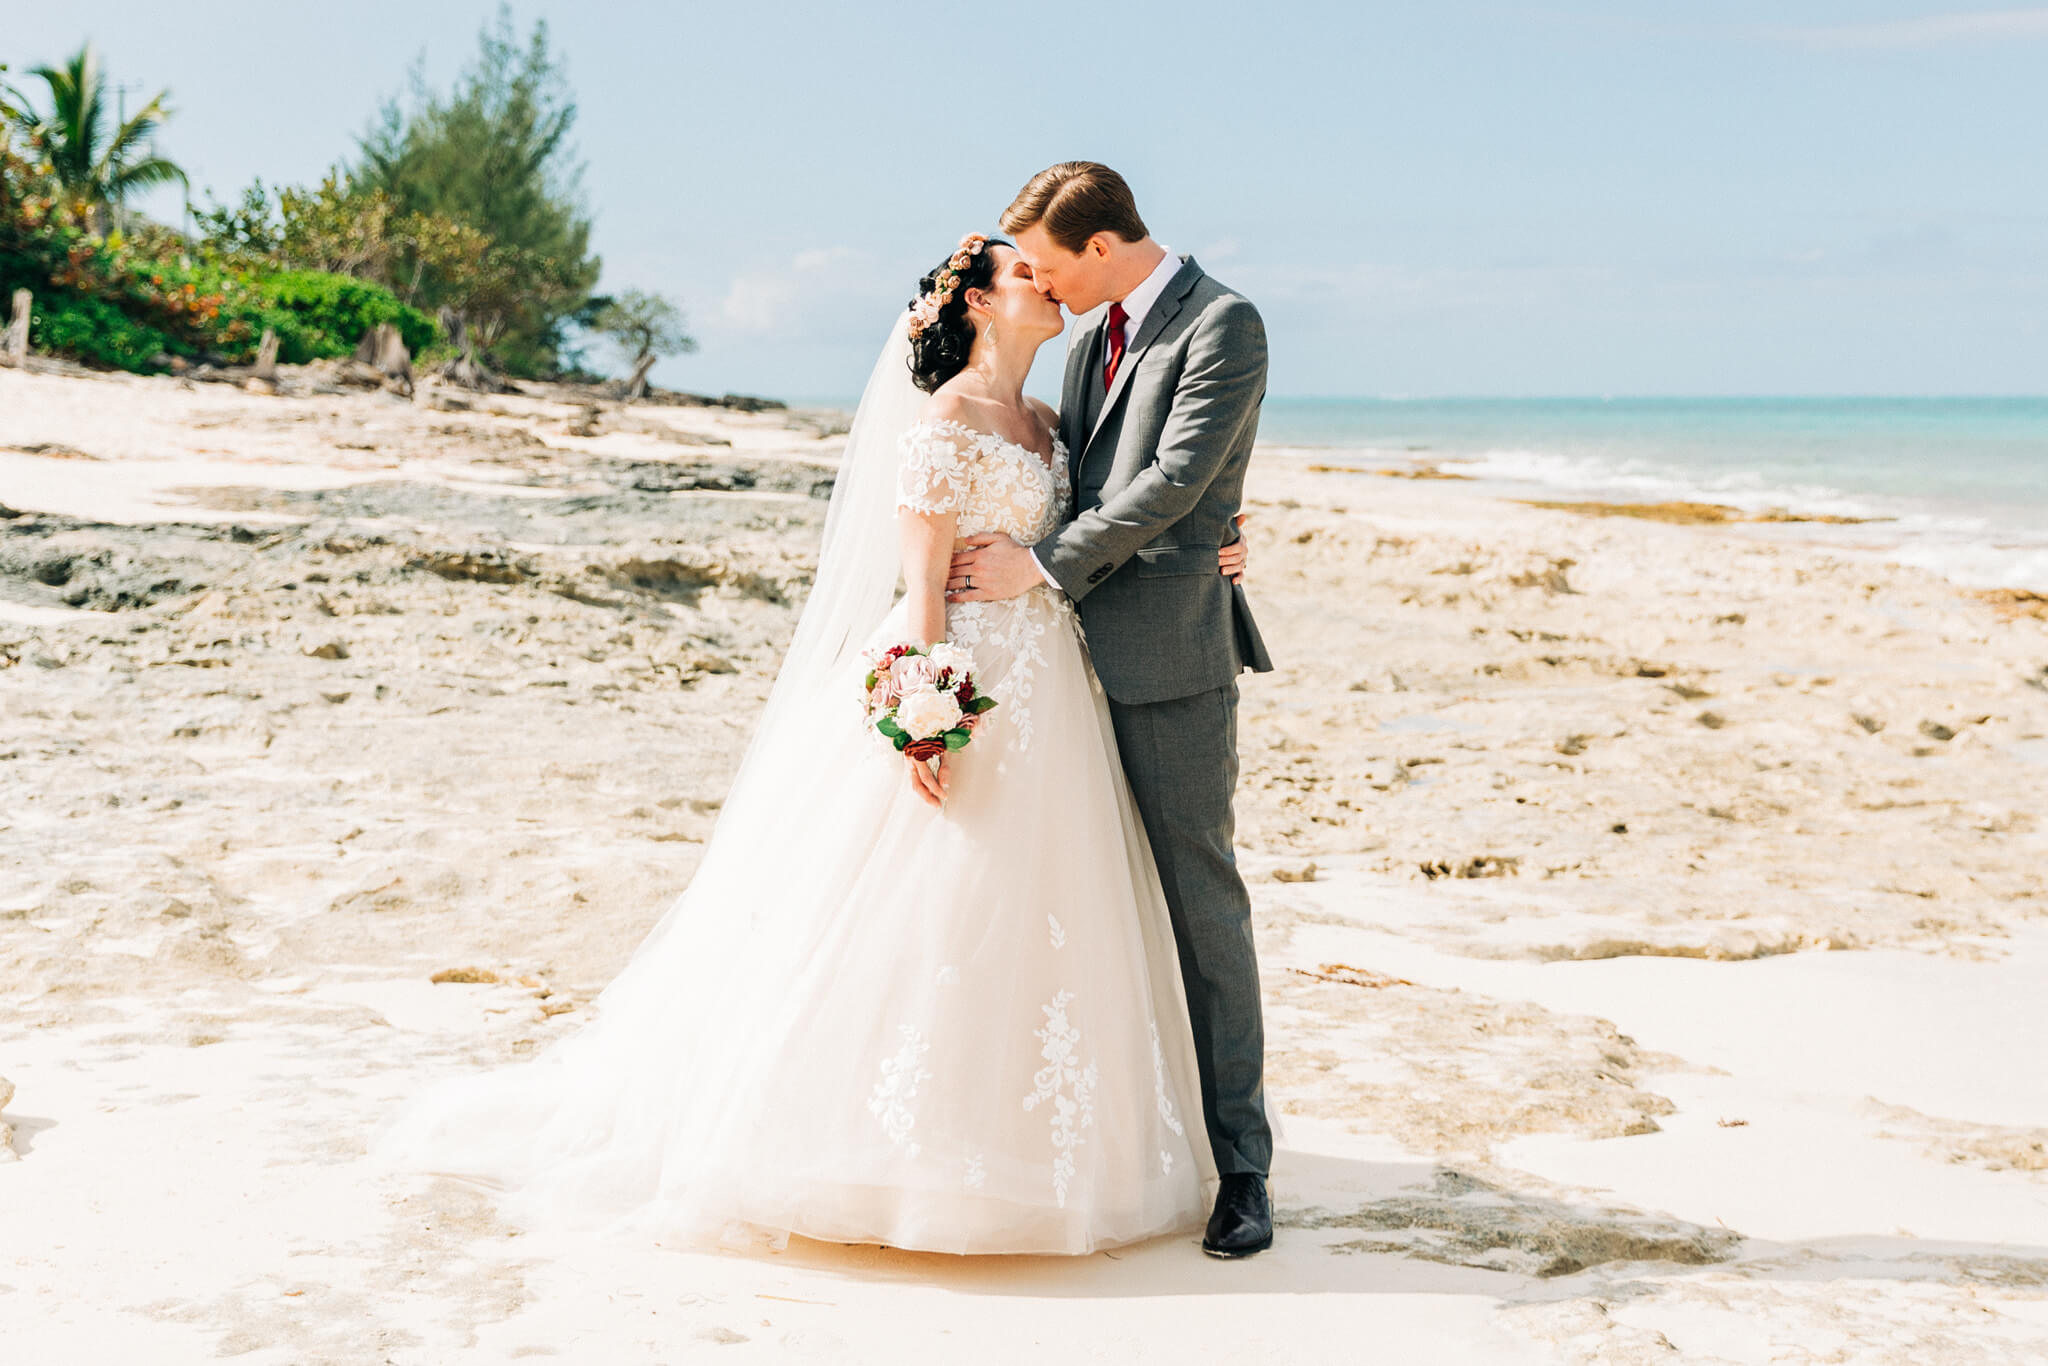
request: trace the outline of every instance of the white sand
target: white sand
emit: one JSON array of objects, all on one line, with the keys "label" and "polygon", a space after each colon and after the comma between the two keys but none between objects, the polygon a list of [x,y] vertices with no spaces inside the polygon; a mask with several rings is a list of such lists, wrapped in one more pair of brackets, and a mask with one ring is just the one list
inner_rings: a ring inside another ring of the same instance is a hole
[{"label": "white sand", "polygon": [[[1440,484],[1313,474],[1276,455],[1255,472],[1253,593],[1282,672],[1245,683],[1241,836],[1267,972],[1273,1098],[1284,1115],[1276,1249],[1244,1265],[1214,1264],[1187,1237],[1079,1260],[958,1260],[799,1243],[777,1256],[712,1255],[507,1230],[481,1193],[449,1181],[367,1178],[362,1147],[394,1102],[434,1077],[522,1056],[568,1028],[687,878],[788,627],[822,504],[802,491],[832,444],[775,416],[636,409],[593,438],[565,435],[563,405],[508,398],[501,412],[452,414],[378,398],[286,397],[0,373],[1,505],[131,526],[0,520],[0,1052],[15,1162],[0,1161],[0,1331],[9,1359],[297,1362],[577,1361],[2022,1362],[2048,1359],[2048,880],[2048,628],[1993,612],[1925,574],[1784,539],[1531,511]],[[738,469],[754,486],[674,487],[659,473]],[[475,965],[499,984],[431,984],[435,971]]]}]

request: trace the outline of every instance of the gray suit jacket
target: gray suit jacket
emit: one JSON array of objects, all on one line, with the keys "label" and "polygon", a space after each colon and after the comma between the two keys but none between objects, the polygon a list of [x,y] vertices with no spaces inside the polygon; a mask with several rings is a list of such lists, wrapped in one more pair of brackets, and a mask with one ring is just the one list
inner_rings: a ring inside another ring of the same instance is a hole
[{"label": "gray suit jacket", "polygon": [[1235,526],[1266,383],[1267,351],[1263,321],[1252,303],[1207,275],[1190,256],[1184,262],[1129,341],[1110,390],[1102,390],[1107,306],[1077,321],[1067,357],[1060,416],[1076,492],[1076,517],[1032,548],[1037,559],[1077,605],[1097,673],[1112,699],[1122,703],[1160,702],[1222,687],[1245,668],[1264,672],[1273,668],[1242,589],[1218,574],[1217,551],[1238,536]]}]

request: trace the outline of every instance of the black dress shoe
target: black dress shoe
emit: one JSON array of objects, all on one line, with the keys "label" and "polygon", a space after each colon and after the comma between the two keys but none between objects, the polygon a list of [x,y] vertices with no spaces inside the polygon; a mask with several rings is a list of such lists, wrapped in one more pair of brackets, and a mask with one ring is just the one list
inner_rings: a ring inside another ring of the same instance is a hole
[{"label": "black dress shoe", "polygon": [[1254,1173],[1223,1174],[1214,1210],[1208,1223],[1202,1245],[1205,1252],[1219,1258],[1243,1258],[1269,1248],[1272,1242],[1272,1217],[1264,1176]]}]

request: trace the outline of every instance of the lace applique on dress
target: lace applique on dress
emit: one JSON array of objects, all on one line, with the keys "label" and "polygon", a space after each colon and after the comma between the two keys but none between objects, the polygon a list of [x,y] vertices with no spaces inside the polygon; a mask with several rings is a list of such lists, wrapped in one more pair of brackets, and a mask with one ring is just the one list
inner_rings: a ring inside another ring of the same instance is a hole
[{"label": "lace applique on dress", "polygon": [[1056,1203],[1064,1209],[1069,1182],[1076,1168],[1075,1151],[1083,1141],[1080,1131],[1093,1124],[1092,1100],[1099,1073],[1093,1060],[1083,1067],[1076,1058],[1081,1031],[1067,1019],[1066,1008],[1073,998],[1071,993],[1061,989],[1042,1010],[1047,1025],[1033,1033],[1043,1044],[1041,1055],[1048,1065],[1034,1074],[1034,1090],[1022,1100],[1027,1112],[1046,1100],[1052,1101],[1051,1140],[1055,1155],[1051,1169]]},{"label": "lace applique on dress", "polygon": [[[970,602],[948,607],[948,635],[971,650],[988,645],[1009,655],[1009,668],[988,686],[987,692],[1005,709],[996,715],[1014,726],[1019,750],[1029,749],[1033,731],[1029,705],[1035,668],[1048,662],[1040,642],[1048,629],[1044,614],[1021,609],[1017,601],[994,603]],[[1051,599],[1054,612],[1072,617],[1072,607],[1063,598]]]},{"label": "lace applique on dress", "polygon": [[1065,448],[1056,435],[1050,463],[1028,447],[949,419],[915,423],[900,437],[897,506],[928,514],[959,513],[959,535],[1002,532],[1025,544],[1034,544],[1058,526],[1067,498]]},{"label": "lace applique on dress", "polygon": [[[1038,543],[1061,523],[1071,498],[1065,446],[1055,434],[1051,462],[1022,445],[949,419],[915,423],[901,438],[897,507],[932,515],[956,513],[959,537],[1001,532],[1026,545]],[[1030,708],[1034,672],[1048,662],[1042,639],[1055,623],[1079,635],[1078,619],[1063,593],[1036,587],[1008,601],[952,604],[947,607],[947,637],[967,647],[1005,660],[1005,666],[989,682],[987,692],[1001,705],[993,720],[1013,727],[1018,749],[1028,749],[1033,732]]]},{"label": "lace applique on dress", "polygon": [[909,1137],[915,1124],[915,1114],[910,1102],[916,1098],[920,1084],[933,1075],[919,1065],[930,1046],[916,1028],[905,1024],[898,1029],[903,1042],[894,1056],[883,1061],[880,1066],[881,1077],[875,1085],[868,1103],[869,1111],[879,1118],[891,1143],[903,1148],[909,1157],[917,1157],[921,1147]]},{"label": "lace applique on dress", "polygon": [[[1185,1137],[1184,1126],[1178,1118],[1166,1085],[1166,1071],[1157,1022],[1150,1024],[1150,1034],[1155,1086],[1155,1102],[1159,1118],[1176,1137]],[[1170,1151],[1162,1148],[1159,1153],[1161,1174],[1170,1174],[1174,1160]]]},{"label": "lace applique on dress", "polygon": [[906,431],[900,441],[901,459],[898,470],[897,507],[933,515],[960,512],[966,505],[970,486],[973,446],[940,429],[937,424],[917,424]]}]

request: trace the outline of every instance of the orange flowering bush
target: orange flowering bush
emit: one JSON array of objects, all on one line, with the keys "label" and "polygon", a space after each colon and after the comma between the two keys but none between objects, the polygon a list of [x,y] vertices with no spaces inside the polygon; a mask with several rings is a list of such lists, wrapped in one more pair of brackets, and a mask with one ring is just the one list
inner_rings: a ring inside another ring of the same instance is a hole
[{"label": "orange flowering bush", "polygon": [[175,355],[234,364],[250,360],[266,327],[279,334],[280,358],[290,363],[349,353],[366,329],[392,321],[416,351],[434,342],[435,324],[374,283],[319,272],[267,270],[209,253],[194,254],[183,238],[163,228],[147,227],[129,236],[93,234],[85,204],[67,203],[46,170],[0,143],[0,298],[26,287],[36,296],[30,343],[38,350],[135,372],[159,368]]}]

